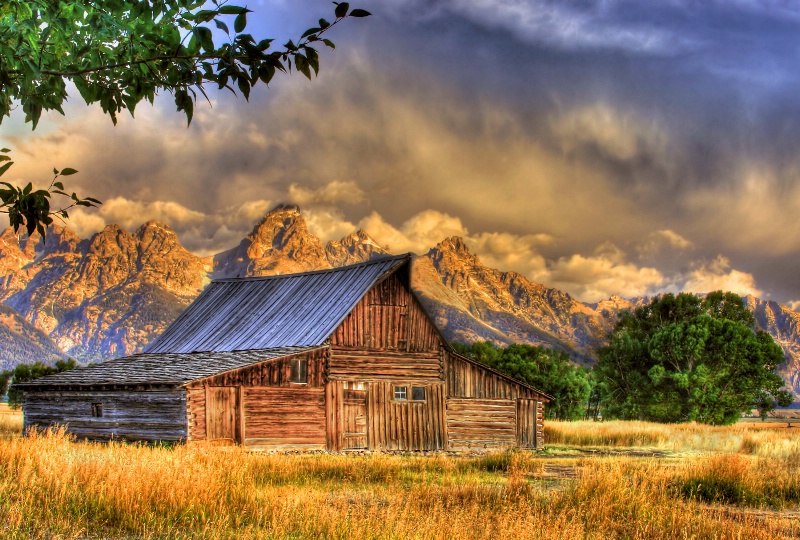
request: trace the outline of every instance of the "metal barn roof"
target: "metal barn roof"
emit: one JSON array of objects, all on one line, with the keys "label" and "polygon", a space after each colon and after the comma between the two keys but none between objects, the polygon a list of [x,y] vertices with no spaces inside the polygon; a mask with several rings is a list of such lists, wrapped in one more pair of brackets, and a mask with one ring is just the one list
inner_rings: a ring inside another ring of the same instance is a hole
[{"label": "metal barn roof", "polygon": [[90,366],[43,377],[33,381],[17,383],[13,385],[22,389],[48,387],[54,388],[73,387],[158,385],[170,385],[179,386],[186,383],[269,360],[312,350],[317,347],[289,347],[264,350],[259,350],[219,353],[167,354],[140,354],[108,361]]},{"label": "metal barn roof", "polygon": [[402,255],[334,269],[312,272],[262,277],[215,280],[203,292],[169,327],[145,349],[146,353],[224,352],[283,347],[304,347],[321,345],[374,285],[410,261],[410,255]]}]

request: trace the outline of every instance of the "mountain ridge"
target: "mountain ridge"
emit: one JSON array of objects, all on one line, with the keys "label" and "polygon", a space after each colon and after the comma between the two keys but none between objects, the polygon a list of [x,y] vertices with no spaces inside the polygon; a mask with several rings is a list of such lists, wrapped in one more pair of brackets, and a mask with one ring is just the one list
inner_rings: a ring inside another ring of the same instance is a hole
[{"label": "mountain ridge", "polygon": [[[215,278],[256,276],[325,269],[374,259],[392,254],[362,229],[325,244],[310,232],[298,206],[280,206],[267,213],[238,245],[210,257],[198,257],[182,247],[176,233],[164,222],[148,221],[131,233],[112,223],[88,239],[81,239],[66,227],[49,227],[45,243],[37,235],[19,239],[8,229],[0,234],[0,299],[18,318],[32,329],[26,330],[40,349],[19,359],[73,356],[84,363],[133,354],[153,339]],[[414,256],[412,287],[447,339],[468,342],[480,339],[503,343],[521,342],[566,350],[577,364],[591,365],[621,311],[647,303],[648,297],[625,299],[616,295],[596,303],[582,303],[563,291],[533,282],[517,272],[488,268],[460,237],[448,237],[423,254]],[[796,393],[800,393],[800,314],[775,302],[749,296],[745,298],[761,329],[769,332],[784,349],[787,361],[779,370]],[[0,363],[10,364],[0,347]],[[7,330],[0,318],[0,332]]]}]

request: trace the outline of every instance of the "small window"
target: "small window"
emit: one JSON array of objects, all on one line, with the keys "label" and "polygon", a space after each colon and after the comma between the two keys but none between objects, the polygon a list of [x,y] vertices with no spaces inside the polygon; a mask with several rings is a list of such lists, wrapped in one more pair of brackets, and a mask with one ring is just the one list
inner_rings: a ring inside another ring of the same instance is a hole
[{"label": "small window", "polygon": [[425,388],[423,387],[412,387],[412,400],[417,401],[424,401],[425,399]]},{"label": "small window", "polygon": [[306,384],[307,382],[308,372],[307,368],[308,364],[307,359],[296,359],[291,361],[290,383]]},{"label": "small window", "polygon": [[394,389],[394,396],[395,400],[403,400],[403,401],[407,400],[407,387],[403,386],[396,386]]},{"label": "small window", "polygon": [[91,408],[92,416],[95,417],[102,417],[103,415],[103,408],[102,403],[93,403],[91,404]]}]

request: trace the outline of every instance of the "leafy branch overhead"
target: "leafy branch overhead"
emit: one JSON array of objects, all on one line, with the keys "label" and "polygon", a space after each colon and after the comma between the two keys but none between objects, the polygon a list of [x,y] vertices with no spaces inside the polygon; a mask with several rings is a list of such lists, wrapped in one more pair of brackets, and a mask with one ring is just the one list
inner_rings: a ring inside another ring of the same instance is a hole
[{"label": "leafy branch overhead", "polygon": [[[365,17],[371,14],[363,9],[351,9],[347,2],[335,2],[333,22],[321,19],[296,40],[290,40],[277,50],[272,49],[272,39],[258,39],[244,32],[250,10],[221,0],[213,0],[213,9],[206,9],[206,0],[117,0],[70,2],[47,0],[5,0],[0,7],[0,122],[20,103],[27,122],[35,128],[44,109],[63,112],[62,105],[67,98],[67,81],[73,83],[87,104],[99,103],[115,124],[119,112],[126,108],[133,116],[136,105],[143,100],[151,102],[160,91],[168,91],[173,95],[178,111],[183,111],[190,123],[198,92],[205,96],[205,83],[240,92],[248,100],[251,88],[259,82],[269,83],[277,72],[297,71],[309,78],[320,70],[317,46],[336,47],[324,35],[334,26],[349,17]],[[211,24],[225,37],[224,43],[216,43]]]},{"label": "leafy branch overhead", "polygon": [[[6,182],[0,182],[0,213],[8,213],[10,224],[16,233],[23,225],[29,235],[36,231],[44,238],[45,234],[45,228],[53,222],[53,215],[63,219],[68,218],[68,210],[77,206],[92,207],[102,203],[93,197],[79,198],[76,193],[68,193],[64,191],[64,187],[59,178],[77,173],[76,169],[66,168],[60,170],[53,168],[54,175],[48,189],[33,190],[32,184],[28,183],[23,189]],[[8,155],[10,149],[4,148],[0,150],[0,176],[6,173],[13,163]],[[51,199],[53,194],[65,197],[71,202],[65,206],[55,209],[51,207]]]}]

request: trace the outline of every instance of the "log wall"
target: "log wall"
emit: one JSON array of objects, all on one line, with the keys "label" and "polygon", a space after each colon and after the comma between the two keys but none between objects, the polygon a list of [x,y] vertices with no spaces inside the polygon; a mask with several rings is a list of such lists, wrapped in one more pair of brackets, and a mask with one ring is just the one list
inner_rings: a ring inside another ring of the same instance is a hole
[{"label": "log wall", "polygon": [[339,347],[331,347],[327,376],[331,379],[356,380],[398,380],[416,382],[439,382],[444,380],[444,368],[441,354],[438,349],[434,351],[412,353],[393,350],[375,350]]},{"label": "log wall", "polygon": [[447,422],[449,449],[459,451],[485,449],[496,450],[517,446],[516,405],[516,401],[512,399],[468,399],[448,398],[447,403]]},{"label": "log wall", "polygon": [[247,387],[244,389],[245,417],[245,446],[252,448],[265,447],[277,449],[287,448],[304,449],[326,449],[325,416],[325,397],[324,388],[293,388]]},{"label": "log wall", "polygon": [[[514,445],[524,448],[544,448],[543,426],[545,397],[540,393],[510,380],[460,356],[445,352],[443,357],[447,392],[448,431],[451,449],[482,448],[496,448]],[[500,414],[498,407],[501,402],[504,412]]]},{"label": "log wall", "polygon": [[[186,390],[188,434],[189,440],[206,440],[209,426],[209,412],[206,407],[210,388],[236,388],[237,396],[235,415],[236,431],[236,441],[250,447],[291,448],[325,448],[325,417],[324,396],[325,366],[328,353],[326,349],[319,349],[314,351],[267,361],[249,367],[231,371],[191,383]],[[290,379],[292,360],[307,359],[307,384],[292,383]]]},{"label": "log wall", "polygon": [[[126,390],[104,391],[26,390],[23,397],[24,429],[34,426],[45,428],[51,426],[66,425],[67,431],[82,439],[99,440],[181,441],[187,438],[186,408],[187,396],[183,389],[178,388],[171,390]],[[98,404],[102,409],[102,417],[93,417],[93,404]]]}]

